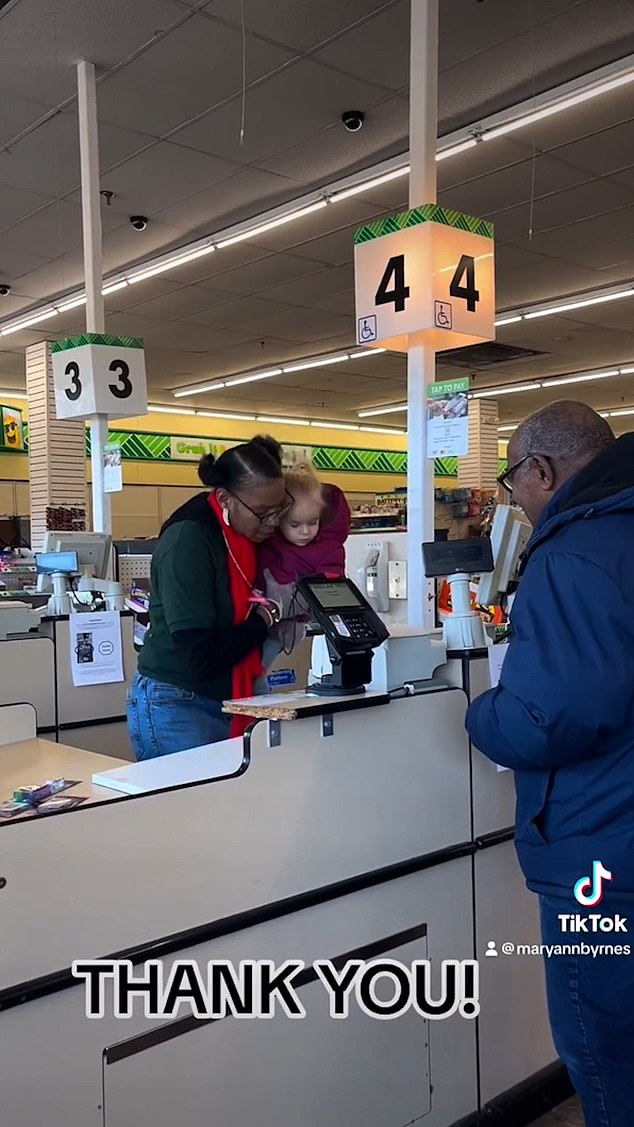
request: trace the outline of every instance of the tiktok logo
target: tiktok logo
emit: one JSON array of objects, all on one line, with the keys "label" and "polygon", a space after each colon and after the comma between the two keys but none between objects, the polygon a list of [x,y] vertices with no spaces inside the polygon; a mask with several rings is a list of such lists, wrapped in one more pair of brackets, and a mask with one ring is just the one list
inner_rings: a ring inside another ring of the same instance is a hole
[{"label": "tiktok logo", "polygon": [[587,907],[595,907],[600,903],[603,897],[603,882],[613,880],[612,873],[606,869],[600,861],[592,861],[592,876],[585,876],[578,879],[574,886],[574,896],[578,903]]}]

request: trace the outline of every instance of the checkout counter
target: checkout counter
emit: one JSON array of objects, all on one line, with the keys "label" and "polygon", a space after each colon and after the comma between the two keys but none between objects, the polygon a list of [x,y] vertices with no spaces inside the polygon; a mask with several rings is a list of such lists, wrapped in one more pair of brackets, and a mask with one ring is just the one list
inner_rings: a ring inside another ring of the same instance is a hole
[{"label": "checkout counter", "polygon": [[[300,1123],[305,1127],[389,1127],[421,1121],[432,1127],[477,1127],[495,1109],[509,1114],[495,1122],[515,1124],[524,1094],[561,1083],[547,1023],[541,960],[503,957],[502,942],[539,943],[536,900],[525,889],[513,848],[514,782],[471,747],[463,725],[469,698],[489,686],[489,663],[486,651],[446,652],[440,632],[424,633],[405,688],[393,691],[400,646],[377,632],[373,613],[357,590],[327,591],[312,587],[331,649],[331,679],[305,693],[278,694],[226,706],[255,718],[243,738],[157,760],[156,766],[101,760],[56,746],[54,773],[72,776],[87,801],[64,813],[17,817],[0,825],[0,1080],[5,1127],[155,1127]],[[131,1018],[114,1018],[109,984],[102,1019],[86,1018],[84,984],[70,974],[74,959],[126,958],[141,978],[147,960],[157,961],[166,977],[175,960],[193,960],[203,969],[210,960],[303,959],[307,968],[299,992],[308,1016],[296,1022],[279,1012],[270,1020],[196,1020],[185,1005],[175,1018],[146,1019],[140,1000]],[[395,1021],[374,1020],[353,1005],[345,1022],[329,1017],[327,994],[310,967],[315,959],[431,959],[436,998],[442,959],[479,959],[480,1016],[429,1021],[412,1010]],[[393,648],[374,688],[356,658],[360,643]],[[0,789],[3,794],[21,756],[37,752],[13,745],[0,748]],[[484,957],[492,940],[501,955]]]}]

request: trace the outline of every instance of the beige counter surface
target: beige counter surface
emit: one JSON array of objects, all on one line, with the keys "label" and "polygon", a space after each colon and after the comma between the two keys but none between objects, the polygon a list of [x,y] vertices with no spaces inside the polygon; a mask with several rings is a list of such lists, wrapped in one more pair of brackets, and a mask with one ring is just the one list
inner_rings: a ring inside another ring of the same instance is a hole
[{"label": "beige counter surface", "polygon": [[[118,800],[124,796],[110,789],[94,785],[91,780],[93,773],[130,765],[123,760],[77,749],[38,738],[0,746],[0,801],[4,802],[12,797],[14,790],[21,786],[42,784],[48,780],[61,777],[78,781],[77,785],[60,793],[66,796],[77,796],[86,799],[77,809],[99,802]],[[0,828],[26,818],[37,817],[29,813],[11,818],[0,818]]]}]

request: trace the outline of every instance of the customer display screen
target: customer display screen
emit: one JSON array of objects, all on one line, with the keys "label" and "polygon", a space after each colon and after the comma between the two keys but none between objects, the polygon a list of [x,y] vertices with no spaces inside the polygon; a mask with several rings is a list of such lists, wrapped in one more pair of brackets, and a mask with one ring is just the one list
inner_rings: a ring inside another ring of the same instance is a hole
[{"label": "customer display screen", "polygon": [[354,607],[360,607],[364,605],[359,598],[354,589],[345,579],[336,582],[320,581],[309,583],[310,589],[320,606],[327,611],[334,609]]},{"label": "customer display screen", "polygon": [[52,552],[36,554],[35,558],[38,575],[50,575],[58,573],[71,574],[79,573],[78,555],[76,551],[67,551],[65,552]]}]

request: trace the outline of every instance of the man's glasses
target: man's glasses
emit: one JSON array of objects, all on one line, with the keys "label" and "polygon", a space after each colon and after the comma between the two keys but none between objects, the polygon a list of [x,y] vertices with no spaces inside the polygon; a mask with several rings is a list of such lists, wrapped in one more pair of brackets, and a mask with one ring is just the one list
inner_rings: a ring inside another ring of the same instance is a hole
[{"label": "man's glasses", "polygon": [[512,494],[513,488],[512,479],[517,470],[527,461],[534,456],[531,454],[527,454],[517,462],[510,467],[502,474],[498,476],[497,480],[498,484],[504,488],[509,494]]},{"label": "man's glasses", "polygon": [[550,464],[550,459],[548,456],[541,454],[528,453],[497,478],[498,484],[502,486],[510,495],[513,491],[513,486],[512,479],[518,469],[526,462],[534,458],[539,457]]},{"label": "man's glasses", "polygon": [[285,504],[281,506],[277,509],[265,514],[260,514],[256,512],[241,498],[237,494],[231,493],[230,495],[242,505],[260,524],[267,525],[277,525],[285,514],[288,512],[294,503],[295,499],[288,490],[285,490],[287,500]]}]

